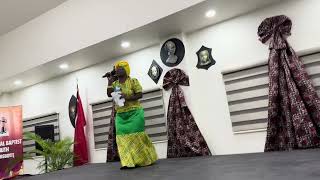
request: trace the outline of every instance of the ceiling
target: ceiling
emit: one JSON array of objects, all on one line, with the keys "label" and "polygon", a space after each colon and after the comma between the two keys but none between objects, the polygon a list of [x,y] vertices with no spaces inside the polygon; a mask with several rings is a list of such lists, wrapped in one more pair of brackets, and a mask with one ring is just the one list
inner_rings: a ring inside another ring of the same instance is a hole
[{"label": "ceiling", "polygon": [[[0,92],[9,92],[29,86],[81,69],[106,61],[106,60],[121,56],[160,43],[160,40],[168,36],[182,32],[189,33],[194,31],[226,20],[258,9],[280,1],[280,0],[209,0],[184,10],[149,24],[124,34],[104,41],[66,56],[29,70],[25,72],[1,81],[0,82]],[[216,16],[211,19],[204,18],[204,14],[209,8],[214,8],[217,12]],[[124,50],[120,46],[121,41],[128,40],[132,43],[130,48]],[[63,71],[57,67],[62,63],[68,63],[70,67],[67,71]],[[13,82],[18,79],[23,80],[23,85],[19,86],[15,86]]]},{"label": "ceiling", "polygon": [[0,3],[0,36],[7,33],[20,26],[48,11],[56,7],[62,3],[66,1],[67,0],[1,0]]}]

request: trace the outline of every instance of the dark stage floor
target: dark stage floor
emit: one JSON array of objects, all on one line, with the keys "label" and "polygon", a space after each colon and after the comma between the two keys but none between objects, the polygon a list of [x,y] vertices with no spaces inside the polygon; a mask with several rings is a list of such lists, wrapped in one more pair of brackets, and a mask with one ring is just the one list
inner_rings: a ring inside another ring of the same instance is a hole
[{"label": "dark stage floor", "polygon": [[145,180],[149,179],[158,180],[201,180],[205,179],[218,180],[320,180],[320,150],[304,150],[302,151],[250,154],[241,155],[219,156],[200,158],[172,159],[164,160],[160,160],[156,165],[148,167],[129,170],[119,170],[119,163],[95,164],[84,166],[77,168],[73,168],[57,172],[25,178],[27,180],[31,179],[38,180],[137,180]]}]

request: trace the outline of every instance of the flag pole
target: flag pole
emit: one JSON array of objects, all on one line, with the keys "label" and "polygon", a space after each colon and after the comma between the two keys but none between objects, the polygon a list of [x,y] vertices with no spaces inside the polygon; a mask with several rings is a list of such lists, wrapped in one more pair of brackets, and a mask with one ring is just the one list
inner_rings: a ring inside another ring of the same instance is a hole
[{"label": "flag pole", "polygon": [[76,85],[77,93],[77,100],[78,98],[79,94],[78,96],[79,92],[78,82],[78,78],[76,78],[76,83],[77,87]]}]

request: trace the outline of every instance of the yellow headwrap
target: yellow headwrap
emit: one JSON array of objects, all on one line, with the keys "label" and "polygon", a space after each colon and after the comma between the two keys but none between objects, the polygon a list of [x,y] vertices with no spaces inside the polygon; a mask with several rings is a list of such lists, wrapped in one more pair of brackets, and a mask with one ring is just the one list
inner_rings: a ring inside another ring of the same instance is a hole
[{"label": "yellow headwrap", "polygon": [[116,70],[120,67],[124,68],[128,77],[130,74],[130,67],[128,62],[123,60],[119,61],[115,63],[115,68]]}]

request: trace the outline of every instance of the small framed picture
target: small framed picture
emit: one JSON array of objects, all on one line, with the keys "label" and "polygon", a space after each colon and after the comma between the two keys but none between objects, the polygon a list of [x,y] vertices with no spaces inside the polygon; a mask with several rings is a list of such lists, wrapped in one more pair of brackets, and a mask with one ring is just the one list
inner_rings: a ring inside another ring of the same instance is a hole
[{"label": "small framed picture", "polygon": [[77,112],[77,98],[73,95],[72,95],[69,102],[69,118],[71,123],[74,128],[75,128]]},{"label": "small framed picture", "polygon": [[202,46],[197,52],[198,62],[196,67],[199,69],[204,69],[208,70],[211,66],[215,65],[216,61],[213,59],[212,54],[212,48],[207,48],[209,47]]},{"label": "small framed picture", "polygon": [[154,60],[153,61],[149,69],[148,74],[151,79],[157,84],[162,74],[163,70],[159,64]]}]

